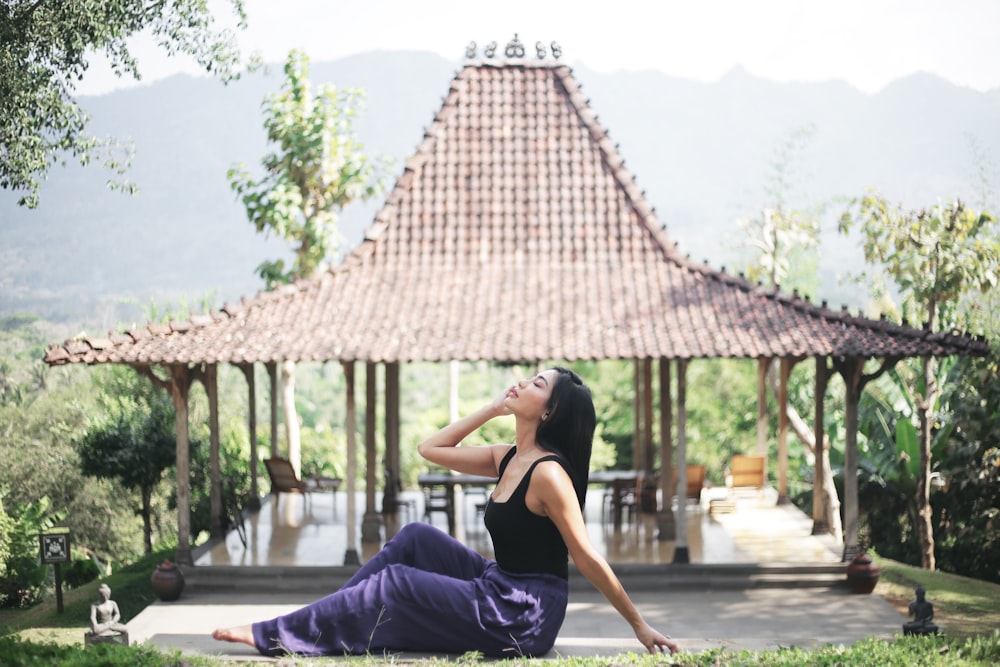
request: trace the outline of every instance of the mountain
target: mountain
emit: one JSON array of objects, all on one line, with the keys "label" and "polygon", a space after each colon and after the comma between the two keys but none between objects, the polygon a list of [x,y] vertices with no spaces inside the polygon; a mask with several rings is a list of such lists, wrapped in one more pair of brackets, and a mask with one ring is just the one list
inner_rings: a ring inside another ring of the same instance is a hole
[{"label": "mountain", "polygon": [[[842,82],[774,83],[735,69],[713,84],[691,82],[651,71],[599,73],[573,63],[574,75],[673,239],[684,252],[715,267],[739,267],[738,220],[759,214],[781,168],[789,179],[788,205],[804,208],[826,207],[820,268],[823,284],[816,297],[860,307],[857,291],[840,283],[844,267],[862,268],[856,242],[836,235],[835,224],[845,200],[874,187],[887,197],[914,209],[958,196],[977,206],[982,167],[973,157],[972,142],[987,155],[1000,151],[1000,91],[977,93],[923,73],[895,82],[875,95],[865,95]],[[282,84],[281,66],[272,66],[272,73],[252,75],[226,86],[212,79],[180,75],[149,85],[80,100],[92,116],[91,132],[133,140],[135,153],[128,178],[140,187],[138,196],[129,197],[105,188],[108,174],[98,166],[54,168],[43,188],[39,210],[19,209],[13,193],[0,192],[0,315],[29,312],[55,320],[85,320],[104,331],[142,320],[148,303],[200,302],[207,294],[219,304],[255,294],[262,285],[254,270],[262,260],[291,256],[283,241],[256,234],[227,183],[225,171],[241,161],[253,170],[266,150],[260,102]],[[423,52],[375,52],[311,66],[310,80],[367,89],[367,110],[356,127],[368,154],[394,156],[397,173],[419,143],[461,63]],[[351,206],[341,218],[347,248],[357,244],[381,202]],[[808,127],[812,131],[787,158],[780,157],[794,133]]]}]

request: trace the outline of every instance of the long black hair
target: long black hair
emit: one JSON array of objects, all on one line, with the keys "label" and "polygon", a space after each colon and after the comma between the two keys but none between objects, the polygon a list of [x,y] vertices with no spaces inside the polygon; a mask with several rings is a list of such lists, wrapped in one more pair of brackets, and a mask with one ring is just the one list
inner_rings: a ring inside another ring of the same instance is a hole
[{"label": "long black hair", "polygon": [[556,380],[546,406],[548,415],[540,421],[536,434],[536,442],[545,450],[558,454],[566,460],[573,473],[571,477],[582,509],[584,505],[589,478],[589,471],[596,420],[596,414],[591,393],[578,374],[571,370],[555,366]]}]

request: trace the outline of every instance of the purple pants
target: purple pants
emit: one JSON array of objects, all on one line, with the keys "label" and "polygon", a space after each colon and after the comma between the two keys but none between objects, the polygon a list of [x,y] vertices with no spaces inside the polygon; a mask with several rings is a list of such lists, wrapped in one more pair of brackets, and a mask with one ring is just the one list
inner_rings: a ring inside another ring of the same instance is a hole
[{"label": "purple pants", "polygon": [[435,527],[417,522],[407,524],[339,590],[295,612],[252,625],[256,648],[264,655],[277,656],[292,653],[304,656],[364,654],[405,651],[453,653],[458,654],[475,651],[490,657],[542,656],[552,648],[565,616],[568,597],[567,580],[548,574],[515,575],[505,572],[496,564]]}]

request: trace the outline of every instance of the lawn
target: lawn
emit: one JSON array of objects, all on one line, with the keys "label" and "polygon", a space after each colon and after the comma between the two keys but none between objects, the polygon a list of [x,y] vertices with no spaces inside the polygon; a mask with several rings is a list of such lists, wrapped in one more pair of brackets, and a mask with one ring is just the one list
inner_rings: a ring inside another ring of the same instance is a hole
[{"label": "lawn", "polygon": [[[650,666],[668,664],[714,667],[745,665],[793,666],[806,665],[989,665],[1000,664],[1000,586],[945,573],[929,572],[885,559],[876,559],[883,575],[875,591],[900,610],[902,618],[918,584],[926,588],[928,600],[935,604],[935,620],[945,631],[940,637],[909,637],[890,642],[871,638],[849,647],[831,646],[809,650],[792,648],[773,651],[732,651],[714,650],[697,653],[683,653],[673,657],[627,654],[601,658],[578,658],[554,660],[529,660],[533,664],[545,663],[560,667]],[[26,610],[0,610],[0,664],[12,667],[41,664],[67,667],[101,665],[111,667],[141,665],[152,667],[226,667],[247,662],[208,656],[192,656],[145,647],[106,646],[83,649],[83,635],[98,583],[94,582],[64,594],[64,612],[59,614],[53,599]],[[153,600],[148,576],[170,553],[160,552],[107,578],[125,619],[132,618]],[[318,667],[348,662],[356,664],[396,662],[392,657],[373,656],[347,659],[283,659],[278,663],[284,667],[295,665]],[[479,661],[478,656],[470,655],[451,660],[427,660],[427,666],[464,665]]]}]

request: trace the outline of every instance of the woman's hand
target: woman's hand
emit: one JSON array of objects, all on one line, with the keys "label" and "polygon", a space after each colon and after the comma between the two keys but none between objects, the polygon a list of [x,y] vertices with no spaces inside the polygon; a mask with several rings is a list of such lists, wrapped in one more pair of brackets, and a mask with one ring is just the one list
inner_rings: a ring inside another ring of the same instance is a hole
[{"label": "woman's hand", "polygon": [[679,651],[677,644],[669,637],[658,632],[645,623],[635,632],[638,639],[646,648],[651,653],[659,653],[664,652],[674,654]]},{"label": "woman's hand", "polygon": [[506,404],[506,400],[510,394],[516,387],[516,385],[512,385],[506,388],[503,393],[490,403],[488,407],[495,416],[506,416],[512,414],[511,410]]}]

